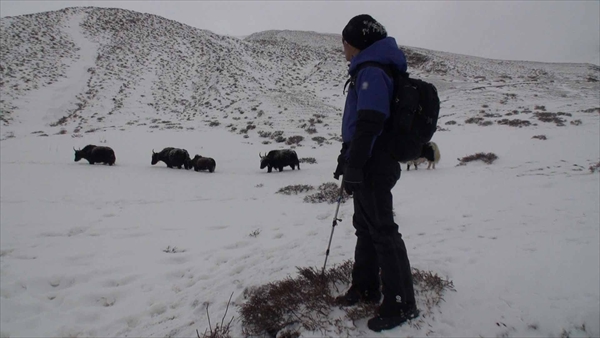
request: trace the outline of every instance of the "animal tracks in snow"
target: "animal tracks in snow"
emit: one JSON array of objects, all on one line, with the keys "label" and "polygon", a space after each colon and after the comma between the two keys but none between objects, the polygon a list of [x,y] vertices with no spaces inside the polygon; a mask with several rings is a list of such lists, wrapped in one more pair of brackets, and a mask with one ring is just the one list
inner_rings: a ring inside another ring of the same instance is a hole
[{"label": "animal tracks in snow", "polygon": [[[577,163],[570,163],[562,159],[559,164],[540,166],[531,167],[527,168],[525,167],[525,171],[516,175],[517,177],[538,176],[549,176],[563,175],[568,177],[579,174],[589,174],[589,164],[588,162],[587,167]],[[509,169],[520,169],[525,166],[515,166],[517,167],[512,167]],[[591,163],[594,161],[587,161]]]}]

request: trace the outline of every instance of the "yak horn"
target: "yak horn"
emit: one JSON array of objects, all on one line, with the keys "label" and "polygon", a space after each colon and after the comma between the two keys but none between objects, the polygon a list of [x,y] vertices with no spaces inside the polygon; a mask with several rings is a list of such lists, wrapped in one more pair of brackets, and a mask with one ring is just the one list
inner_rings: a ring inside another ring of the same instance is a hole
[{"label": "yak horn", "polygon": [[152,148],[152,153],[155,154],[154,148],[153,150]]}]

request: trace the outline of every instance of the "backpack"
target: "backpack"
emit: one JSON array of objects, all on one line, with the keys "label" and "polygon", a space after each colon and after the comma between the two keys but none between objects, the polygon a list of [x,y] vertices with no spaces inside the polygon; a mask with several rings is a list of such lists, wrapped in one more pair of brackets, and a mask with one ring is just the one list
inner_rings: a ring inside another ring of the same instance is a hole
[{"label": "backpack", "polygon": [[432,84],[418,79],[409,78],[409,74],[398,71],[395,67],[374,62],[367,62],[360,65],[352,78],[347,81],[354,86],[358,72],[362,69],[371,66],[383,69],[393,80],[394,86],[392,100],[390,104],[390,117],[384,129],[390,139],[386,142],[389,151],[396,161],[405,162],[419,158],[421,154],[422,147],[431,140],[433,135],[437,129],[437,123],[440,107],[440,102],[436,87]]}]

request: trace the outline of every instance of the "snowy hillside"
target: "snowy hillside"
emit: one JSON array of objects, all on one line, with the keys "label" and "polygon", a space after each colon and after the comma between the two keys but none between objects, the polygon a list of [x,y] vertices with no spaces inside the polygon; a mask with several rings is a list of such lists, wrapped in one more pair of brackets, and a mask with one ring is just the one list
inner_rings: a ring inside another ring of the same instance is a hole
[{"label": "snowy hillside", "polygon": [[[271,129],[271,124],[280,125],[289,122],[280,114],[284,111],[299,125],[316,113],[333,116],[339,112],[338,100],[333,100],[330,94],[344,79],[344,65],[338,38],[335,44],[329,37],[322,45],[309,46],[305,36],[294,41],[295,33],[276,41],[269,34],[249,36],[246,41],[217,35],[152,15],[117,9],[78,8],[42,14],[3,19],[2,60],[3,83],[2,118],[6,125],[28,120],[26,116],[15,116],[17,111],[29,112],[56,128],[78,133],[99,127],[103,129],[126,129],[143,125],[146,129],[158,127],[181,129],[183,120],[189,128],[207,124],[215,120],[238,131],[253,123],[257,131]],[[55,98],[51,112],[42,113],[32,112],[30,97],[37,97],[46,90],[60,89],[63,97]],[[61,49],[62,59],[46,61],[44,51]],[[321,93],[321,88],[330,88],[327,94]],[[167,125],[151,123],[159,119]],[[70,78],[68,85],[58,81]]]},{"label": "snowy hillside", "polygon": [[[0,106],[0,337],[116,336],[195,336],[208,328],[207,304],[213,326],[224,315],[231,292],[235,306],[244,303],[247,289],[295,275],[298,267],[322,267],[336,205],[302,201],[323,183],[332,182],[338,152],[346,68],[339,35],[308,32],[270,31],[253,34],[243,39],[221,36],[156,16],[124,10],[89,7],[0,19]],[[600,337],[600,183],[600,67],[587,64],[560,64],[492,60],[404,46],[411,74],[436,84],[443,102],[438,132],[433,136],[443,155],[435,170],[404,171],[393,192],[396,220],[407,246],[412,266],[452,280],[456,291],[444,294],[445,301],[415,322],[378,335],[367,330],[366,320],[342,321],[352,336],[415,337],[419,336],[512,337]],[[189,153],[212,157],[218,162],[214,173],[169,169],[161,163],[151,166],[151,153],[168,146],[187,148]],[[328,266],[352,260],[355,242],[351,202],[340,206],[340,223],[335,231]],[[304,159],[300,170],[268,173],[259,169],[258,152],[291,147]],[[73,161],[73,149],[89,144],[104,145],[114,148],[118,162],[112,167]],[[492,152],[499,158],[490,165],[478,161],[459,166],[459,158],[481,152]],[[244,336],[237,306],[229,307],[226,318],[234,317],[231,336]],[[315,188],[291,197],[277,192],[283,187],[299,184]],[[302,336],[336,336],[335,331],[302,331]]]}]

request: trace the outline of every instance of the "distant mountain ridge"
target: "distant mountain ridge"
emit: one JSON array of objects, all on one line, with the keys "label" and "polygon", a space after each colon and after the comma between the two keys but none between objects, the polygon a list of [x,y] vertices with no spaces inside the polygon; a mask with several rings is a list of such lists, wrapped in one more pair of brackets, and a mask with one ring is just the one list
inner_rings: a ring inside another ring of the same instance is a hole
[{"label": "distant mountain ridge", "polygon": [[[121,9],[86,7],[75,7],[57,11],[3,18],[0,22],[1,81],[0,118],[5,126],[35,120],[34,115],[42,119],[45,125],[71,128],[76,131],[100,126],[121,129],[159,119],[170,121],[172,128],[183,129],[193,121],[214,124],[232,120],[228,127],[243,129],[245,124],[258,123],[270,128],[277,127],[284,128],[285,122],[293,119],[301,124],[316,115],[329,121],[339,115],[343,106],[342,86],[347,77],[347,67],[341,50],[341,35],[294,31],[268,31],[252,34],[243,39],[218,35],[209,31],[191,27],[159,16]],[[403,46],[409,63],[409,71],[416,75],[441,79],[448,83],[453,81],[475,83],[483,80],[506,81],[560,80],[574,75],[598,81],[599,67],[585,64],[561,65],[560,69],[553,64],[493,60]],[[32,111],[48,101],[54,102],[43,112]],[[440,84],[442,92],[446,85]]]}]

